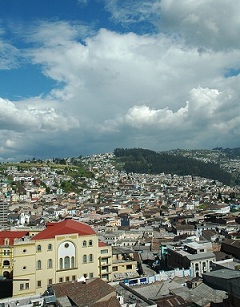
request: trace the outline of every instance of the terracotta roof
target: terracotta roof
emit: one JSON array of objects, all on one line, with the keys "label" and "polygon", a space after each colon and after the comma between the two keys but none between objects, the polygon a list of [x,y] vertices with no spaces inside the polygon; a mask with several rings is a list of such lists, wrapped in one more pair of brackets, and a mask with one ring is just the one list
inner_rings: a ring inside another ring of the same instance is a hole
[{"label": "terracotta roof", "polygon": [[28,235],[30,233],[27,231],[0,231],[0,245],[4,245],[4,239],[8,238],[9,240],[9,245],[13,245],[14,239],[21,238]]},{"label": "terracotta roof", "polygon": [[56,236],[67,234],[72,234],[77,233],[79,236],[92,235],[96,234],[94,230],[88,225],[71,219],[66,219],[60,222],[52,223],[47,224],[47,228],[40,232],[38,234],[31,238],[31,240],[41,240],[54,238]]},{"label": "terracotta roof", "polygon": [[99,247],[109,246],[107,244],[101,241],[99,241],[98,244]]},{"label": "terracotta roof", "polygon": [[88,280],[87,279],[86,283],[79,282],[69,283],[65,283],[53,284],[52,287],[57,299],[67,296],[71,301],[73,301],[76,306],[81,307],[89,306],[90,307],[102,307],[107,306],[116,307],[120,307],[120,303],[118,301],[116,297],[116,293],[114,288],[99,278]]}]

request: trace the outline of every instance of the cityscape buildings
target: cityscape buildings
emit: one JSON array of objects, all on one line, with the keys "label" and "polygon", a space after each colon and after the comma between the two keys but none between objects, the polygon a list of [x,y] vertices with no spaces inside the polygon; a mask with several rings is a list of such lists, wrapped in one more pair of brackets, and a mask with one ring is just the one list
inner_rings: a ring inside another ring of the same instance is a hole
[{"label": "cityscape buildings", "polygon": [[[240,300],[235,291],[227,296],[223,289],[212,290],[212,285],[202,283],[211,279],[204,275],[217,270],[227,269],[236,272],[239,268],[239,200],[239,188],[224,185],[220,182],[193,176],[180,176],[162,173],[157,175],[127,173],[117,170],[112,163],[113,154],[106,154],[82,158],[82,162],[91,172],[91,176],[75,176],[76,170],[70,161],[57,167],[51,161],[46,165],[31,165],[24,169],[8,165],[3,172],[0,193],[1,202],[7,209],[7,222],[0,231],[0,273],[2,282],[0,302],[6,302],[9,297],[16,303],[22,304],[26,298],[32,297],[32,305],[36,303],[35,298],[40,305],[49,300],[64,302],[68,285],[86,283],[96,280],[96,284],[103,282],[114,287],[105,291],[118,299],[113,302],[123,306],[141,300],[142,306],[158,306],[162,303],[166,304],[166,294],[173,305],[180,301],[184,304],[189,301],[205,305],[213,300],[211,291],[215,291],[215,301],[228,304],[230,298],[235,304]],[[201,292],[201,288],[210,295],[200,298],[197,290]],[[156,294],[150,294],[149,284],[156,286]],[[72,184],[70,190],[64,190],[68,183]],[[132,287],[141,293],[131,292]],[[11,175],[13,179],[12,184],[8,180]],[[53,291],[53,297],[47,291]],[[104,296],[103,300],[111,299]]]}]

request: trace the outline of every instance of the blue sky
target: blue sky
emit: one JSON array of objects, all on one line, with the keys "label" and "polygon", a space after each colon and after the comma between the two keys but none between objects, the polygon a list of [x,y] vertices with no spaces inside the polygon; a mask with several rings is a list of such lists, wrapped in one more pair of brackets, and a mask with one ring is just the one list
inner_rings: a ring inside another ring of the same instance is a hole
[{"label": "blue sky", "polygon": [[80,0],[0,0],[0,161],[16,161],[32,158],[68,157],[113,151],[117,147],[137,147],[148,148],[159,151],[177,148],[188,148],[239,147],[240,127],[240,92],[239,88],[240,58],[240,2],[233,0],[218,0],[218,6],[214,0]]}]

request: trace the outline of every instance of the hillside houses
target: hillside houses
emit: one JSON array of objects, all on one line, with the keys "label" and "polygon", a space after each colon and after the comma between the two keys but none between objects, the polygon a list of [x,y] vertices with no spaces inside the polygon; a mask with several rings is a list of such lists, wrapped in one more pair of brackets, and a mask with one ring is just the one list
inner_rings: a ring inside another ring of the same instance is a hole
[{"label": "hillside houses", "polygon": [[[131,279],[144,277],[149,274],[149,270],[155,274],[161,274],[161,271],[183,269],[186,275],[192,278],[201,277],[212,270],[212,264],[227,259],[240,260],[237,243],[228,243],[237,241],[240,236],[240,225],[238,216],[240,193],[238,187],[234,187],[234,198],[232,194],[233,188],[205,178],[164,174],[155,175],[127,173],[115,169],[112,163],[112,154],[106,154],[86,157],[82,159],[82,163],[94,174],[89,177],[82,176],[74,179],[62,168],[40,167],[30,168],[24,172],[20,168],[10,167],[1,173],[0,200],[6,204],[8,209],[7,226],[2,227],[2,231],[11,230],[26,230],[38,228],[43,230],[49,223],[63,221],[67,219],[87,224],[92,227],[98,236],[101,243],[112,247],[112,252],[101,273],[108,280],[121,282],[131,277]],[[76,181],[78,188],[73,191],[66,191],[62,188],[61,182]],[[125,259],[126,254],[130,255],[131,259]],[[14,181],[8,181],[11,175]]]}]

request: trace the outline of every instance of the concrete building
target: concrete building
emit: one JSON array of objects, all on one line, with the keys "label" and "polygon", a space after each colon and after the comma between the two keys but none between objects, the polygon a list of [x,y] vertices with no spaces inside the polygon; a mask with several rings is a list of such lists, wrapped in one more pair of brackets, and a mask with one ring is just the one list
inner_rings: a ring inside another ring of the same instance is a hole
[{"label": "concrete building", "polygon": [[0,226],[3,227],[7,226],[8,224],[8,203],[4,201],[0,200]]},{"label": "concrete building", "polygon": [[202,276],[202,274],[211,270],[211,265],[213,261],[216,261],[216,257],[214,253],[208,250],[209,246],[211,243],[204,245],[199,244],[195,243],[196,244],[190,244],[183,246],[168,246],[167,251],[167,266],[170,268],[180,268],[191,269],[191,276],[194,277]]},{"label": "concrete building", "polygon": [[228,298],[226,301],[224,306],[231,306],[236,307],[240,305],[240,272],[236,270],[224,269],[214,271],[203,274],[203,279],[204,283],[215,289],[217,289],[225,291],[228,293]]},{"label": "concrete building", "polygon": [[138,277],[139,275],[137,270],[137,266],[138,266],[137,260],[134,259],[134,252],[130,249],[122,247],[113,247],[112,256],[112,277],[113,281],[122,280],[126,279],[127,278],[131,278]]}]

